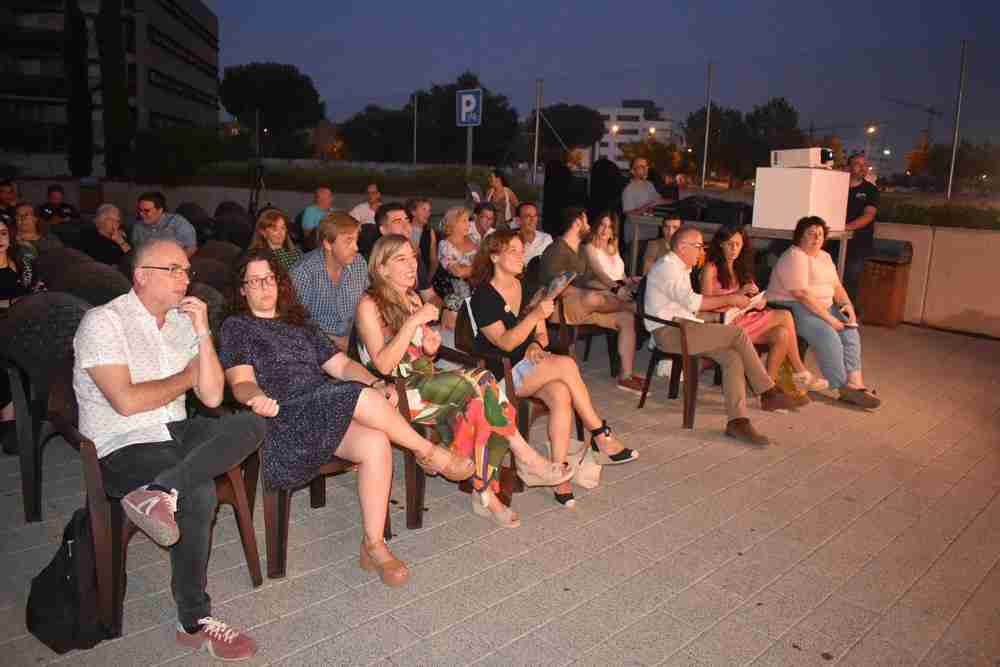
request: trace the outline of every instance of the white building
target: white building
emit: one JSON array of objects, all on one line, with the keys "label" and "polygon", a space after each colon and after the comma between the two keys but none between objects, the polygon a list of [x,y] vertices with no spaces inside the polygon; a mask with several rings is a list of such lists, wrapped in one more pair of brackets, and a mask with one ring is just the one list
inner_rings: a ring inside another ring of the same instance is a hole
[{"label": "white building", "polygon": [[675,144],[680,147],[685,146],[685,138],[676,122],[659,116],[652,103],[644,101],[625,101],[621,107],[599,107],[598,111],[605,123],[605,134],[594,146],[595,160],[605,156],[620,167],[628,169],[628,161],[623,158],[620,147],[624,144],[647,140],[651,140],[666,144]]}]

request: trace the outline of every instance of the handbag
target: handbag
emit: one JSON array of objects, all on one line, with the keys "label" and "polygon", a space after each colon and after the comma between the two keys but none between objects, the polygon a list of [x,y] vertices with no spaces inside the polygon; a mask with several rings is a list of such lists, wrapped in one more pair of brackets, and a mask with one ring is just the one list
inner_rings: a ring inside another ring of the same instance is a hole
[{"label": "handbag", "polygon": [[432,286],[436,294],[443,299],[448,296],[455,290],[452,281],[452,275],[439,264],[432,278]]}]

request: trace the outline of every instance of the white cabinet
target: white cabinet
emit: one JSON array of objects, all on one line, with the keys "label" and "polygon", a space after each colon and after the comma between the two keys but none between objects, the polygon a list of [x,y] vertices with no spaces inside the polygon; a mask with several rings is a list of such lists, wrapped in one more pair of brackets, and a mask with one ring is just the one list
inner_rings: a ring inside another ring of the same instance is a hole
[{"label": "white cabinet", "polygon": [[756,169],[756,178],[752,226],[767,229],[793,230],[800,218],[808,216],[818,216],[826,222],[831,231],[844,231],[849,185],[849,173],[816,168],[780,168],[762,167]]}]

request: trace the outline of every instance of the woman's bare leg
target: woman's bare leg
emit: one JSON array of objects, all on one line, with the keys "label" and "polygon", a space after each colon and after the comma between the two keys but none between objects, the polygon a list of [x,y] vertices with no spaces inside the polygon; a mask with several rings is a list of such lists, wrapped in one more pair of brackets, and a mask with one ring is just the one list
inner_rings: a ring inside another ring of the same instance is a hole
[{"label": "woman's bare leg", "polygon": [[366,427],[353,419],[335,453],[339,457],[358,464],[358,491],[365,537],[370,546],[382,543],[392,476],[392,454],[389,440],[383,431]]},{"label": "woman's bare leg", "polygon": [[623,311],[615,314],[618,336],[618,352],[621,365],[620,379],[629,379],[633,373],[633,366],[636,347],[635,316],[630,312]]},{"label": "woman's bare leg", "polygon": [[[566,463],[573,418],[573,407],[569,387],[561,381],[557,380],[545,384],[535,395],[545,403],[549,411],[547,429],[552,460],[557,463]],[[559,494],[572,493],[572,487],[569,481],[554,487],[554,491]]]},{"label": "woman's bare leg", "polygon": [[379,391],[369,388],[364,388],[357,403],[353,417],[358,424],[385,433],[391,442],[410,450],[422,458],[427,458],[435,445],[415,431],[409,423],[389,401]]},{"label": "woman's bare leg", "polygon": [[780,366],[788,354],[788,345],[787,330],[779,324],[766,330],[760,340],[768,345],[768,351],[766,368],[769,376],[773,379],[777,379]]},{"label": "woman's bare leg", "polygon": [[798,343],[797,332],[795,326],[794,319],[791,312],[786,310],[774,310],[770,319],[779,321],[786,331],[787,341],[787,356],[793,368],[794,372],[799,373],[803,372],[807,370],[801,357]]}]

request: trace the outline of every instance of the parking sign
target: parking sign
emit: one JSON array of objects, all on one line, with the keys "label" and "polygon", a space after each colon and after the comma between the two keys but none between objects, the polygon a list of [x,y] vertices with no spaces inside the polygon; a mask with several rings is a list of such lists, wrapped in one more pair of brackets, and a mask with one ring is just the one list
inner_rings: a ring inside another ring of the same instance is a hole
[{"label": "parking sign", "polygon": [[480,126],[482,118],[482,89],[468,89],[457,91],[456,98],[457,122],[457,127],[467,127]]}]

